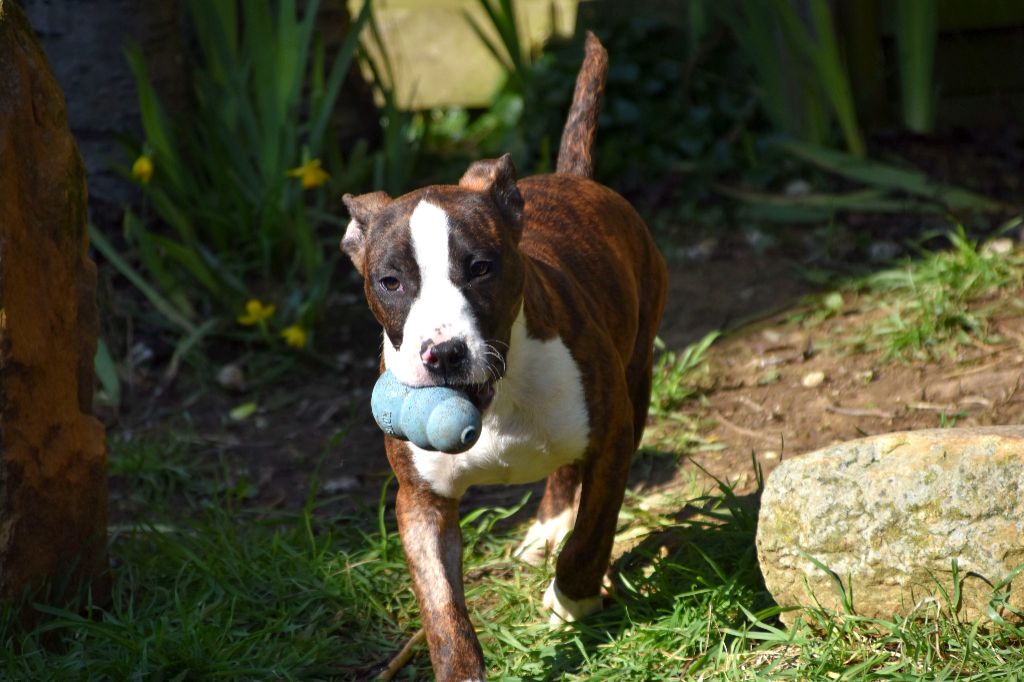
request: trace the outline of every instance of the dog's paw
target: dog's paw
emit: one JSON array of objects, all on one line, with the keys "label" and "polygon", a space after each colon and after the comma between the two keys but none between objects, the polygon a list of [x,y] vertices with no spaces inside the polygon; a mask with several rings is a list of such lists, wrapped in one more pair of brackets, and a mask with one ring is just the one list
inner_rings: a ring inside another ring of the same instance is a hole
[{"label": "dog's paw", "polygon": [[553,626],[558,626],[568,622],[572,622],[583,618],[602,609],[604,600],[600,594],[580,600],[574,600],[564,595],[557,586],[557,581],[553,579],[544,595],[543,602],[544,607],[552,612],[548,623]]},{"label": "dog's paw", "polygon": [[560,514],[544,521],[535,521],[530,527],[524,540],[513,553],[513,557],[533,566],[541,566],[551,557],[572,528],[573,518],[572,509],[566,509]]}]

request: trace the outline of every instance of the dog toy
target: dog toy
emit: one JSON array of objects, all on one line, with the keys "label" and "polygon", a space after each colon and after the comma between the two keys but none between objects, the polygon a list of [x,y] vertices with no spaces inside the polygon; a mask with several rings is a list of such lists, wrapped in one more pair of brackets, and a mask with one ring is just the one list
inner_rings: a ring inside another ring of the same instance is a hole
[{"label": "dog toy", "polygon": [[480,436],[481,428],[481,416],[479,411],[465,395],[454,389],[442,386],[412,387],[400,383],[391,371],[385,371],[380,376],[374,387],[371,398],[371,407],[374,418],[384,432],[399,439],[407,440],[424,449],[458,454],[472,447]]}]

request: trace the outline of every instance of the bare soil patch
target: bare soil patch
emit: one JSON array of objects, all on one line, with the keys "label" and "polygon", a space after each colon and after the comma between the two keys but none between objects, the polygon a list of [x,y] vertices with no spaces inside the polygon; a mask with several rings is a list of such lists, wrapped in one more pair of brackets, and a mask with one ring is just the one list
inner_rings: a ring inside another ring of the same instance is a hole
[{"label": "bare soil patch", "polygon": [[[683,405],[675,419],[651,418],[646,447],[634,462],[631,486],[639,494],[693,487],[695,480],[711,487],[716,479],[730,483],[742,495],[757,488],[753,458],[766,474],[785,459],[835,442],[895,430],[943,426],[1019,423],[1024,415],[1024,318],[1019,307],[1009,305],[992,322],[992,332],[1006,341],[998,345],[961,346],[928,361],[887,358],[881,351],[857,349],[844,341],[881,313],[857,298],[847,300],[840,314],[811,326],[791,320],[810,305],[800,300],[814,289],[800,274],[796,262],[779,253],[760,255],[741,242],[719,246],[710,257],[697,261],[676,261],[670,268],[670,296],[661,335],[669,348],[678,350],[713,329],[732,330],[709,350],[708,389],[702,398]],[[390,472],[381,437],[369,414],[369,393],[375,379],[380,333],[354,284],[338,297],[333,314],[339,319],[322,345],[345,360],[343,371],[308,364],[258,389],[234,393],[218,386],[212,377],[185,376],[159,397],[141,386],[111,432],[117,438],[187,429],[194,457],[215,459],[231,480],[246,483],[247,505],[284,509],[301,507],[312,490],[323,513],[346,510],[370,523]],[[531,513],[543,486],[495,486],[472,489],[462,501],[465,508],[514,505],[531,489],[533,499],[516,519]],[[228,416],[233,406],[255,399],[261,407],[253,417],[237,422]],[[704,442],[680,457],[682,432]],[[126,493],[113,481],[114,506]],[[1006,302],[1021,292],[1002,292]]]}]

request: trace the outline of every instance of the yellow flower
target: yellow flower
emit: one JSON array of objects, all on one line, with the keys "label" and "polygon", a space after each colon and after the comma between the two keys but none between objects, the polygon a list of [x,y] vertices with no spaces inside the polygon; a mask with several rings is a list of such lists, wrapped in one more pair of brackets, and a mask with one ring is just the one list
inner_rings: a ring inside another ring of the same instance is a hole
[{"label": "yellow flower", "polygon": [[282,330],[281,335],[284,339],[287,345],[294,348],[300,349],[305,347],[307,340],[307,332],[298,324],[289,326]]},{"label": "yellow flower", "polygon": [[300,166],[287,171],[288,177],[297,177],[301,179],[302,188],[306,190],[318,187],[326,183],[330,177],[328,173],[322,169],[320,159],[313,159]]},{"label": "yellow flower", "polygon": [[154,166],[151,158],[145,155],[140,155],[135,161],[132,166],[131,172],[133,177],[142,184],[148,184],[154,172]]},{"label": "yellow flower", "polygon": [[260,324],[273,315],[276,309],[275,304],[265,305],[258,299],[250,299],[245,306],[246,313],[237,317],[238,324],[249,326]]}]

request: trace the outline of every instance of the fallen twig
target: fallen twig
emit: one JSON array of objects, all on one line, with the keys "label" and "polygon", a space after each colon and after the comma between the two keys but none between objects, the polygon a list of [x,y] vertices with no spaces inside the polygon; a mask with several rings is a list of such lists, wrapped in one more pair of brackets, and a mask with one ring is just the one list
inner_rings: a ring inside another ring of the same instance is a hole
[{"label": "fallen twig", "polygon": [[769,412],[769,410],[763,406],[744,396],[743,395],[733,397],[735,401],[758,412],[765,413]]},{"label": "fallen twig", "polygon": [[781,433],[777,434],[758,432],[738,425],[725,418],[721,413],[716,411],[713,415],[722,425],[737,433],[748,437],[760,439],[769,442],[775,443],[783,437]]},{"label": "fallen twig", "polygon": [[413,654],[413,649],[425,640],[425,632],[423,628],[419,628],[410,638],[401,649],[389,663],[386,669],[379,674],[376,679],[380,682],[388,682],[394,678],[401,669],[411,658]]},{"label": "fallen twig", "polygon": [[838,405],[830,404],[825,407],[826,411],[845,416],[858,417],[871,417],[887,419],[894,419],[895,413],[877,409],[848,407],[843,407]]},{"label": "fallen twig", "polygon": [[957,405],[920,402],[912,402],[907,405],[910,409],[917,410],[940,412],[952,412],[957,409]]}]

